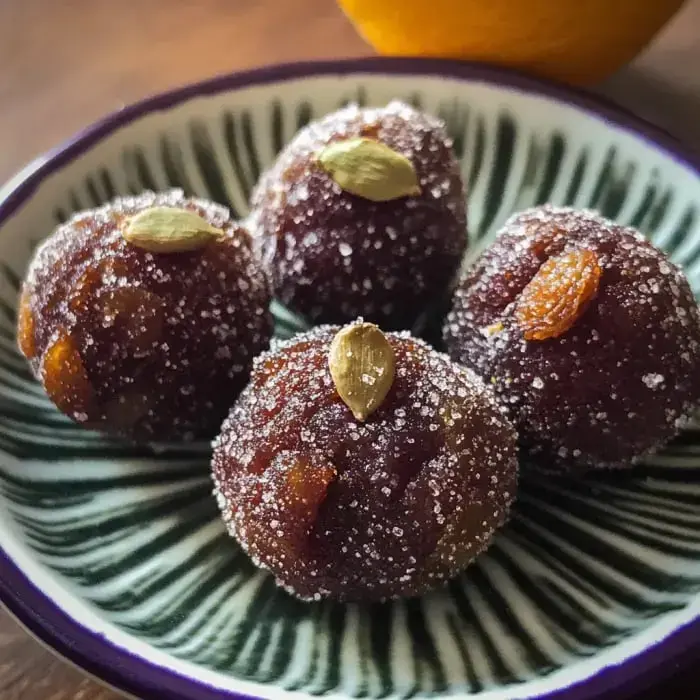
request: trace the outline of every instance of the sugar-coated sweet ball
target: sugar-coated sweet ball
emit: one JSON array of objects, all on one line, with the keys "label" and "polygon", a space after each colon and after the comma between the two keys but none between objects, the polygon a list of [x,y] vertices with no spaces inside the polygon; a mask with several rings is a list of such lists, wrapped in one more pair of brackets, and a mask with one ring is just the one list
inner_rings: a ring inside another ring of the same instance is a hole
[{"label": "sugar-coated sweet ball", "polygon": [[462,278],[445,326],[445,338],[452,358],[472,368],[496,389],[518,427],[521,443],[544,469],[625,467],[656,450],[674,436],[700,399],[700,320],[697,303],[682,271],[637,231],[613,223],[592,212],[543,205],[512,216],[494,242]]},{"label": "sugar-coated sweet ball", "polygon": [[186,198],[180,190],[160,194],[148,193],[118,199],[97,209],[80,213],[61,226],[39,247],[30,265],[19,302],[18,342],[35,375],[58,408],[82,425],[140,441],[184,440],[213,437],[247,380],[254,356],[268,346],[272,328],[268,309],[271,296],[266,277],[254,255],[249,233],[233,221],[224,207],[197,199]]},{"label": "sugar-coated sweet ball", "polygon": [[391,329],[411,328],[422,312],[451,287],[467,245],[465,193],[459,167],[441,121],[400,102],[393,102],[383,108],[347,107],[308,125],[284,149],[271,169],[263,175],[253,194],[250,226],[273,282],[274,292],[284,305],[315,323],[345,323],[359,316]]},{"label": "sugar-coated sweet ball", "polygon": [[506,521],[517,487],[516,437],[513,429],[490,389],[474,374],[405,332],[384,334],[371,324],[358,322],[342,329],[325,325],[278,345],[256,360],[250,382],[230,414],[214,444],[213,471],[216,495],[226,526],[258,566],[273,572],[279,585],[301,599],[378,600],[422,594],[460,572],[489,545],[497,529]]}]

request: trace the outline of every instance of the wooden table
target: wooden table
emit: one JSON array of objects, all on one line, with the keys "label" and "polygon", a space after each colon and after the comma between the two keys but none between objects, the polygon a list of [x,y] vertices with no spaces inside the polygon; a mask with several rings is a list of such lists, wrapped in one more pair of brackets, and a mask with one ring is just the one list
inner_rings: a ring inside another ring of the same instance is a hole
[{"label": "wooden table", "polygon": [[[300,59],[362,56],[370,52],[331,0],[91,0],[1,0],[0,13],[0,182],[4,181],[24,163],[103,114],[150,93],[215,74],[275,62]],[[700,0],[692,0],[641,58],[601,87],[601,91],[651,120],[656,121],[700,151]],[[51,656],[0,610],[0,700],[115,700],[118,696]],[[699,700],[700,669],[676,677],[672,683],[648,692],[637,700]]]}]

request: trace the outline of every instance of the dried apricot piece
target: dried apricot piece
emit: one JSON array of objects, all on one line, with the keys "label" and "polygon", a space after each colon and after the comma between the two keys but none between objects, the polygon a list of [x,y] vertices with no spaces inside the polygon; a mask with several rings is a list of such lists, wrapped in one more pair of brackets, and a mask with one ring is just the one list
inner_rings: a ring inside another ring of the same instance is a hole
[{"label": "dried apricot piece", "polygon": [[274,548],[292,559],[298,557],[306,549],[320,509],[327,496],[328,490],[337,477],[336,468],[321,456],[284,450],[265,473],[265,493],[256,509],[252,524],[257,534],[253,547],[264,549],[274,541]]},{"label": "dried apricot piece", "polygon": [[66,331],[61,331],[56,339],[44,353],[41,370],[44,387],[50,399],[63,411],[75,417],[79,414],[86,414],[84,421],[94,407],[94,391],[74,340]]},{"label": "dried apricot piece", "polygon": [[546,261],[523,290],[516,306],[515,316],[527,340],[544,340],[560,336],[571,328],[597,293],[602,272],[596,254],[588,249],[577,249]]},{"label": "dried apricot piece", "polygon": [[319,508],[326,496],[328,488],[337,476],[336,468],[322,458],[306,455],[306,459],[296,455],[281,475],[278,485],[278,501],[284,503],[287,509],[287,513],[295,523],[298,534],[305,533],[312,527],[317,515]]}]

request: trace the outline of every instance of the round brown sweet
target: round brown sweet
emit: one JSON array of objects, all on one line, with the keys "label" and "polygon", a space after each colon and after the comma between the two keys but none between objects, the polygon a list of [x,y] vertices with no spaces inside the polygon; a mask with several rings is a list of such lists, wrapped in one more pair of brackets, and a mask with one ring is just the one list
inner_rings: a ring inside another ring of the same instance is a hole
[{"label": "round brown sweet", "polygon": [[[424,309],[446,292],[457,272],[467,244],[466,231],[465,193],[458,165],[441,122],[397,101],[383,108],[363,109],[351,106],[331,114],[301,130],[279,156],[272,168],[263,175],[253,195],[250,226],[273,282],[275,293],[283,304],[315,323],[344,323],[361,316],[386,328],[410,328]],[[419,177],[421,194],[378,203],[344,191],[318,163],[318,155],[327,144],[362,136],[379,141],[411,160]]]},{"label": "round brown sweet", "polygon": [[303,599],[377,600],[421,594],[458,573],[489,545],[495,532],[506,521],[517,486],[516,434],[491,392],[475,375],[406,333],[386,335],[396,359],[395,379],[384,401],[364,422],[358,422],[336,392],[329,369],[329,347],[339,327],[324,326],[277,346],[256,360],[250,383],[234,407],[214,445],[213,470],[216,496],[227,528],[259,566],[271,571],[286,590]]},{"label": "round brown sweet", "polygon": [[[84,426],[144,441],[193,439],[213,436],[246,382],[254,356],[267,347],[271,335],[270,294],[265,276],[254,257],[250,236],[242,227],[231,221],[227,209],[201,200],[185,198],[180,190],[159,194],[150,193],[118,199],[98,209],[82,212],[57,229],[38,249],[29,268],[20,299],[18,341],[36,376],[59,409]],[[191,209],[225,232],[223,238],[191,252],[151,253],[123,239],[121,228],[125,218],[155,205]]]},{"label": "round brown sweet", "polygon": [[518,428],[521,443],[538,461],[540,467],[559,469],[627,466],[672,438],[700,398],[700,319],[697,305],[684,274],[637,231],[613,223],[592,212],[545,206],[516,214],[461,281],[445,326],[445,338],[452,358],[472,368],[496,388]]}]

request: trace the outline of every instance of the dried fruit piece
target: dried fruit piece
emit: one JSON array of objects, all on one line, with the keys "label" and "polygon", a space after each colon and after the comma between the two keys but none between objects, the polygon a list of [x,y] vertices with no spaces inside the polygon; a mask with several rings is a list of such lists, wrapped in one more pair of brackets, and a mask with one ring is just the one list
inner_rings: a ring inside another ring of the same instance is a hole
[{"label": "dried fruit piece", "polygon": [[164,300],[160,296],[138,287],[120,287],[104,290],[99,294],[95,306],[101,316],[101,328],[114,328],[118,331],[119,344],[134,357],[146,356],[162,336],[166,313]]},{"label": "dried fruit piece", "polygon": [[203,217],[189,209],[159,206],[149,208],[125,219],[122,234],[126,241],[153,253],[174,253],[192,251],[222,237],[223,231],[213,226]]},{"label": "dried fruit piece", "polygon": [[264,480],[264,487],[259,483],[249,485],[249,496],[242,505],[237,515],[245,517],[247,522],[246,533],[257,542],[273,537],[276,555],[291,562],[308,555],[309,538],[318,520],[319,511],[327,497],[329,489],[337,477],[337,469],[320,453],[283,450],[277,455],[258,478]]},{"label": "dried fruit piece", "polygon": [[409,159],[379,141],[361,137],[332,143],[325,147],[318,155],[319,162],[343,190],[372,201],[383,202],[407,196],[419,195],[421,191],[416,170]]},{"label": "dried fruit piece", "polygon": [[392,386],[395,370],[395,359],[393,349],[382,332],[376,325],[360,322],[346,327],[337,333],[330,346],[329,357],[330,372],[339,395],[350,409],[357,420],[363,421],[379,407]]},{"label": "dried fruit piece", "polygon": [[22,294],[19,302],[18,317],[18,326],[17,337],[20,350],[27,359],[33,359],[37,353],[36,348],[34,319],[29,302],[29,295],[25,289]]},{"label": "dried fruit piece", "polygon": [[300,456],[294,456],[281,477],[278,487],[278,502],[286,506],[287,513],[296,524],[297,534],[307,534],[315,522],[318,511],[326,496],[329,487],[337,476],[336,468],[320,455],[307,455],[305,459]]},{"label": "dried fruit piece", "polygon": [[59,409],[77,418],[79,414],[85,414],[85,420],[91,412],[95,396],[85,368],[74,340],[68,333],[61,331],[54,342],[44,353],[41,370],[44,387],[50,399],[57,405]]},{"label": "dried fruit piece", "polygon": [[81,274],[67,294],[66,301],[71,311],[77,314],[81,315],[89,312],[90,307],[94,300],[94,295],[95,289],[100,285],[100,270],[96,267],[87,267],[83,273]]},{"label": "dried fruit piece", "polygon": [[515,316],[522,329],[526,340],[544,340],[557,337],[569,330],[584,311],[589,302],[594,298],[598,290],[601,271],[596,253],[585,249],[578,249],[546,261],[523,290],[516,306]]}]

